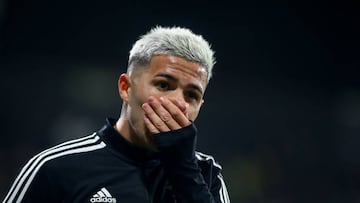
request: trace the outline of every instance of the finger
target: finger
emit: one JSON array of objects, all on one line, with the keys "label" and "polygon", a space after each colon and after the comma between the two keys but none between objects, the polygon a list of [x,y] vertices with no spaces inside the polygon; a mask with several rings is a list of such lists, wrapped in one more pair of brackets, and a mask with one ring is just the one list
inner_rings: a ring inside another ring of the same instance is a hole
[{"label": "finger", "polygon": [[161,119],[154,110],[152,106],[148,103],[144,103],[142,106],[145,113],[145,114],[149,120],[156,129],[161,132],[165,132],[170,131],[170,129],[166,124],[166,123],[161,120]]},{"label": "finger", "polygon": [[[153,97],[150,97],[149,99],[149,103],[151,107],[156,114],[160,119],[161,120],[154,120],[154,122],[159,122],[159,125],[165,124],[170,130],[173,130],[181,128],[181,125],[174,119],[172,115],[167,109],[163,107],[159,100]],[[156,123],[154,123],[156,127],[158,127]]]},{"label": "finger", "polygon": [[171,101],[177,106],[178,106],[179,109],[186,115],[188,111],[189,104],[183,101],[175,100]]},{"label": "finger", "polygon": [[[161,104],[171,115],[174,120],[182,127],[188,126],[190,123],[190,122],[187,116],[180,107],[168,99],[164,97],[160,97],[159,99],[161,103]],[[185,104],[186,109],[185,112],[187,112],[187,108]]]},{"label": "finger", "polygon": [[147,116],[148,115],[144,115],[144,121],[145,125],[150,133],[152,134],[156,134],[161,132],[152,124],[152,123]]}]

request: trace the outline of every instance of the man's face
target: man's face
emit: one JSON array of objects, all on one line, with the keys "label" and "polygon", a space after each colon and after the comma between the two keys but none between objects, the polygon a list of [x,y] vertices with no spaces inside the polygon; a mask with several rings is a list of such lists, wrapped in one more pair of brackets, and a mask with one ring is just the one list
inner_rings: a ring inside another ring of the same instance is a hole
[{"label": "man's face", "polygon": [[203,97],[207,82],[207,72],[200,64],[188,61],[179,57],[167,55],[159,55],[153,57],[150,63],[149,67],[141,68],[134,70],[131,74],[131,83],[129,87],[127,105],[127,112],[126,112],[129,123],[130,131],[134,139],[138,140],[139,144],[149,148],[153,148],[152,140],[152,136],[144,123],[144,112],[142,105],[149,102],[149,97],[150,97],[156,100],[163,97],[174,103],[184,114],[188,119],[194,121],[197,117],[203,102]]}]

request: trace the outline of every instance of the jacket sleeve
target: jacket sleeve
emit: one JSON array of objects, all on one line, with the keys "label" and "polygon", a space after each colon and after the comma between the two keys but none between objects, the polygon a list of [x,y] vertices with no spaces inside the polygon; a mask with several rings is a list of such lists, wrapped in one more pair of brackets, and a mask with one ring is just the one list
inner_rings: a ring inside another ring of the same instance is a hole
[{"label": "jacket sleeve", "polygon": [[49,173],[47,169],[46,164],[42,165],[40,161],[39,163],[36,155],[35,157],[28,162],[23,168],[13,183],[7,195],[3,201],[3,203],[47,203],[51,202],[54,203],[61,202],[57,195],[59,194],[59,190],[56,189],[56,185],[55,181],[50,178]]},{"label": "jacket sleeve", "polygon": [[226,190],[225,186],[222,181],[220,173],[216,180],[210,185],[207,184],[201,172],[195,153],[197,131],[195,125],[193,124],[178,130],[160,133],[154,136],[154,141],[158,148],[161,160],[164,166],[166,174],[172,186],[178,202],[185,203],[227,203],[228,197],[225,199],[220,194]]}]

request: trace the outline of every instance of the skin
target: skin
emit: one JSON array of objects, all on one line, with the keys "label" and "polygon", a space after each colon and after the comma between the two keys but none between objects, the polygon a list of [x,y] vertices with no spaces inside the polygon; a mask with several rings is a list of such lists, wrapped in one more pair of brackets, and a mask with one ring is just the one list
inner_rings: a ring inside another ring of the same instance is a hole
[{"label": "skin", "polygon": [[166,132],[179,129],[190,125],[197,117],[204,101],[203,98],[207,83],[207,72],[200,64],[183,59],[179,57],[168,55],[157,55],[152,58],[149,64],[145,67],[136,67],[128,74],[121,74],[118,81],[118,90],[123,101],[123,105],[120,117],[114,127],[122,136],[130,142],[140,147],[156,151],[156,147],[152,141],[153,135],[162,132]]}]

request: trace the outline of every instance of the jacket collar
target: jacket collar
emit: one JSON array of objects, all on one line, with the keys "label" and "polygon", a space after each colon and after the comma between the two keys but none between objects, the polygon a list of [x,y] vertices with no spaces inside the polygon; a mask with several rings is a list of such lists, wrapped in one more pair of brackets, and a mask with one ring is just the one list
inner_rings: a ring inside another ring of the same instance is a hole
[{"label": "jacket collar", "polygon": [[113,126],[115,125],[116,121],[117,120],[112,118],[108,118],[106,119],[106,123],[98,132],[98,133],[102,138],[107,145],[111,146],[110,149],[113,153],[131,161],[135,161],[135,162],[140,164],[144,162],[151,161],[157,161],[157,154],[146,149],[143,149],[131,143],[115,130]]}]

